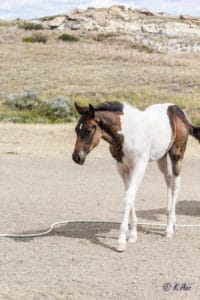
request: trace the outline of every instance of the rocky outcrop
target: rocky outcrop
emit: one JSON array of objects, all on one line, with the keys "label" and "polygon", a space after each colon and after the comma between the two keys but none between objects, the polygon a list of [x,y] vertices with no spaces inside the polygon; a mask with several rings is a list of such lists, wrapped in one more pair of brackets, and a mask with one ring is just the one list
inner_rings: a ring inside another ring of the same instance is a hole
[{"label": "rocky outcrop", "polygon": [[64,29],[64,24],[66,19],[65,17],[59,16],[60,17],[55,17],[54,19],[49,21],[48,23],[48,27],[51,29],[55,29],[58,28],[62,29],[61,26],[62,28],[62,24]]},{"label": "rocky outcrop", "polygon": [[83,33],[92,32],[109,34],[114,32],[117,36],[124,35],[132,39],[136,43],[151,47],[158,51],[193,51],[195,52],[200,51],[200,18],[182,15],[178,17],[169,16],[162,13],[154,13],[147,10],[128,9],[124,6],[119,5],[115,5],[108,8],[93,8],[91,7],[85,10],[80,9],[76,9],[71,12],[61,16],[57,16],[50,20],[38,19],[32,21],[41,22],[44,28],[51,30],[55,29],[69,31],[76,31],[79,33]]}]

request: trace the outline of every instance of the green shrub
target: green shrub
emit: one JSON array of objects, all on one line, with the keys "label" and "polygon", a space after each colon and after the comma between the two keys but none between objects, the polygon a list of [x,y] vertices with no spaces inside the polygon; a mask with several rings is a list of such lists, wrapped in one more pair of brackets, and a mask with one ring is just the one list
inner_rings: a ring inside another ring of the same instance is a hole
[{"label": "green shrub", "polygon": [[31,36],[23,37],[22,40],[24,42],[37,43],[35,42],[42,43],[46,43],[48,39],[46,38],[48,37],[39,33],[35,33]]},{"label": "green shrub", "polygon": [[77,36],[68,34],[63,34],[59,36],[58,39],[63,41],[70,42],[76,42],[80,40],[81,39]]},{"label": "green shrub", "polygon": [[27,94],[23,95],[9,94],[6,98],[6,102],[5,102],[8,106],[22,110],[26,109],[31,110],[37,106],[39,105],[40,101],[37,97],[35,93],[31,91],[30,90]]},{"label": "green shrub", "polygon": [[43,29],[43,25],[38,23],[24,22],[24,23],[19,25],[19,28],[21,28],[25,30],[39,30]]},{"label": "green shrub", "polygon": [[74,108],[74,103],[68,98],[62,96],[58,96],[54,97],[51,101],[47,100],[40,99],[34,92],[30,91],[26,94],[21,95],[17,94],[9,94],[6,98],[4,105],[7,109],[6,110],[7,112],[3,114],[0,114],[0,121],[4,122],[23,123],[58,123],[71,122],[76,120],[77,115]]}]

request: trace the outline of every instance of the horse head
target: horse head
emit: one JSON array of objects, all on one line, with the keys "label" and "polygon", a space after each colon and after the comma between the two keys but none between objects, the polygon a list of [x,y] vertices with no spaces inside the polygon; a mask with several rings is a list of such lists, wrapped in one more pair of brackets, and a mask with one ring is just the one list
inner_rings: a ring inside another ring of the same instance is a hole
[{"label": "horse head", "polygon": [[75,106],[77,111],[80,115],[80,117],[77,125],[75,129],[77,136],[77,138],[72,156],[73,159],[76,163],[81,165],[84,164],[87,154],[98,145],[102,135],[101,130],[97,116],[95,116],[95,112],[94,107],[90,104],[89,103],[89,107],[82,107],[78,106],[75,102]]}]

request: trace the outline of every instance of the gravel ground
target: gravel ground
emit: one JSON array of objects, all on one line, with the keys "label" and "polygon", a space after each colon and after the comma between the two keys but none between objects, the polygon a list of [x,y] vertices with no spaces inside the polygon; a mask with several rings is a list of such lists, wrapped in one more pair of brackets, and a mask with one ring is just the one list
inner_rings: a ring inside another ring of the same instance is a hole
[{"label": "gravel ground", "polygon": [[[51,223],[61,220],[73,220],[68,224],[59,226],[48,236],[24,239],[0,238],[1,247],[0,262],[1,267],[0,286],[0,299],[151,299],[200,299],[200,267],[200,228],[177,228],[173,239],[167,239],[163,236],[165,228],[138,227],[138,241],[134,244],[128,244],[125,253],[118,253],[114,250],[123,213],[123,186],[120,178],[116,171],[114,162],[108,154],[106,145],[103,144],[89,156],[84,166],[78,166],[72,162],[71,157],[74,142],[73,125],[55,126],[1,125],[0,130],[1,134],[0,143],[1,209],[0,232],[31,232],[45,230]],[[200,223],[200,189],[199,185],[200,173],[200,159],[198,145],[190,140],[182,174],[182,186],[177,205],[177,223],[194,224]],[[166,188],[162,177],[155,163],[151,163],[138,192],[136,203],[138,219],[142,222],[166,222]]]}]

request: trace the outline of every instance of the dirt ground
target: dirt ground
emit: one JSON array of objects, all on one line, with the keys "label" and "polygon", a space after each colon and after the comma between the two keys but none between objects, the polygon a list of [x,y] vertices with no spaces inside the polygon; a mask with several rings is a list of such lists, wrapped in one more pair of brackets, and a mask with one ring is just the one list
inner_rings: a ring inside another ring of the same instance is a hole
[{"label": "dirt ground", "polygon": [[[102,143],[88,158],[85,165],[79,166],[72,162],[71,155],[75,139],[74,124],[41,126],[37,125],[6,125],[0,125],[0,163],[1,209],[0,232],[32,232],[45,230],[51,223],[62,220],[72,220],[70,224],[58,226],[49,236],[24,239],[0,238],[1,247],[0,260],[1,269],[0,284],[0,299],[151,299],[200,299],[200,228],[177,228],[173,239],[167,239],[163,236],[164,228],[142,226],[138,230],[138,241],[134,244],[128,244],[125,253],[118,253],[114,250],[123,213],[123,186],[115,167],[115,163],[109,155],[106,144]],[[177,205],[177,224],[200,224],[200,147],[195,141],[190,140],[183,168],[182,186]],[[155,163],[151,163],[138,192],[136,205],[139,222],[166,222],[166,188],[162,177]]]}]

